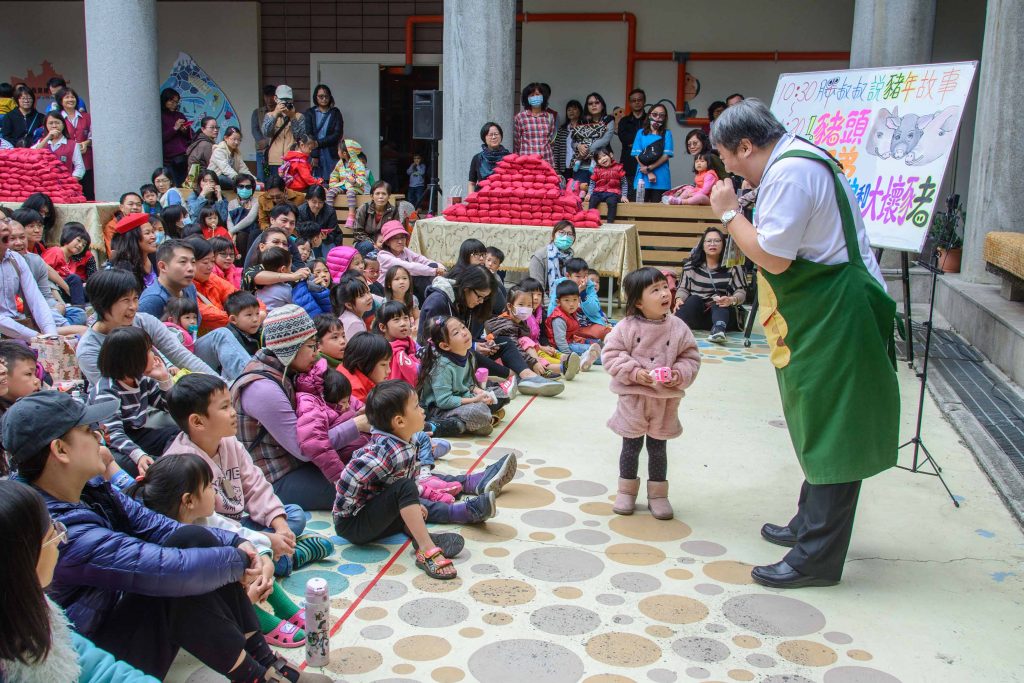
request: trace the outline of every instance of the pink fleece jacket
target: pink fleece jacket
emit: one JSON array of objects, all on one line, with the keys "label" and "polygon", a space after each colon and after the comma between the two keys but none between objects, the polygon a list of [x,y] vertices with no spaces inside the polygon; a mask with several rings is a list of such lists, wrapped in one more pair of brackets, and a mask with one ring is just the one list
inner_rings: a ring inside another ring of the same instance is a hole
[{"label": "pink fleece jacket", "polygon": [[[696,378],[700,365],[700,356],[694,336],[687,325],[675,315],[670,314],[660,321],[652,321],[640,316],[629,316],[620,321],[605,338],[601,357],[605,370],[611,377],[610,389],[619,395],[638,395],[662,398],[680,398]],[[682,384],[670,388],[661,383],[657,383],[652,387],[637,382],[637,373],[641,370],[650,371],[660,367],[669,367],[678,371],[682,379]]]},{"label": "pink fleece jacket", "polygon": [[391,253],[388,249],[382,248],[377,252],[380,269],[378,280],[383,285],[388,270],[391,266],[398,265],[402,266],[413,276],[428,276],[432,277],[436,275],[436,266],[430,267],[431,260],[406,248],[398,255]]},{"label": "pink fleece jacket", "polygon": [[420,366],[420,362],[416,355],[417,348],[415,341],[411,338],[397,339],[390,342],[392,350],[392,356],[390,373],[388,379],[401,379],[415,387]]},{"label": "pink fleece jacket", "polygon": [[340,439],[348,444],[360,439],[360,434],[353,420],[363,404],[356,398],[351,398],[349,410],[343,413],[323,399],[323,375],[328,366],[327,361],[320,358],[309,371],[295,377],[297,423],[296,428],[302,454],[314,463],[331,483],[337,483],[346,464],[337,450],[333,447],[329,432],[340,425],[348,425]]},{"label": "pink fleece jacket", "polygon": [[245,512],[257,523],[267,527],[274,518],[287,514],[282,503],[258,466],[254,464],[250,455],[240,441],[234,436],[222,438],[216,453],[212,458],[199,448],[185,433],[181,433],[171,442],[164,454],[193,454],[202,457],[210,466],[213,471],[213,483],[216,493],[215,511],[238,522]]}]

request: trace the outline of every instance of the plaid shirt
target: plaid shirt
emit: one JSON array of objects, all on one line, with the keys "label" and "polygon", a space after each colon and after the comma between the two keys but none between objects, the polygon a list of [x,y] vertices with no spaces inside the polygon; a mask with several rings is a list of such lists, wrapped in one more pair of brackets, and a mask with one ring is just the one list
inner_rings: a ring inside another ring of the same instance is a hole
[{"label": "plaid shirt", "polygon": [[369,501],[396,481],[413,476],[418,462],[416,445],[402,440],[390,433],[373,430],[369,443],[355,452],[343,471],[336,485],[337,494],[333,512],[334,516],[348,518],[356,516]]},{"label": "plaid shirt", "polygon": [[[163,386],[151,377],[143,376],[138,381],[138,386],[133,388],[127,387],[120,382],[107,377],[101,377],[90,391],[90,403],[107,400],[109,396],[120,400],[120,410],[102,424],[105,428],[107,442],[112,451],[129,458],[137,463],[141,457],[148,454],[127,435],[126,429],[139,430],[145,426],[150,408],[163,411],[167,410],[167,392],[174,386],[170,380]],[[149,453],[152,457],[158,457],[161,453]]]},{"label": "plaid shirt", "polygon": [[513,141],[514,153],[523,155],[530,154],[540,155],[543,160],[554,167],[554,159],[552,149],[552,145],[556,132],[554,116],[545,110],[536,116],[530,110],[522,110],[515,115],[513,123]]}]

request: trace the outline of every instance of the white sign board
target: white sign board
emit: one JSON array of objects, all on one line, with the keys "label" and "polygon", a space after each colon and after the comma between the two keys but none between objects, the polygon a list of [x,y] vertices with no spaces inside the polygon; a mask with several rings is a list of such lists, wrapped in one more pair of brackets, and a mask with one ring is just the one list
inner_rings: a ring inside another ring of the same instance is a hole
[{"label": "white sign board", "polygon": [[788,130],[830,151],[841,164],[854,192],[872,247],[919,252],[935,209],[943,203],[936,195],[941,184],[978,62],[972,62],[782,74],[770,108]]}]

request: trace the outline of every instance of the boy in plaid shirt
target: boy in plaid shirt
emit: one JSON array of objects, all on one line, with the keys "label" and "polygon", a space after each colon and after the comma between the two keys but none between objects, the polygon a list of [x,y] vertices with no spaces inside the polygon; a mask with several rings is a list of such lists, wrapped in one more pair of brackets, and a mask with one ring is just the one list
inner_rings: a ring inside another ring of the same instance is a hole
[{"label": "boy in plaid shirt", "polygon": [[419,467],[417,442],[426,422],[414,388],[403,380],[389,380],[377,384],[367,397],[366,414],[374,430],[369,443],[354,453],[336,485],[337,495],[334,508],[334,521],[337,534],[356,544],[367,544],[379,538],[401,532],[411,536],[416,553],[416,565],[433,578],[444,580],[455,578],[456,572],[449,558],[458,554],[464,545],[463,537],[453,533],[431,535],[425,530],[429,507],[444,506],[448,511],[448,521],[462,523],[487,519],[495,514],[495,494],[515,474],[515,462],[507,457],[489,467],[481,474],[455,478],[463,482],[464,490],[480,494],[476,498],[450,505],[429,502],[421,504],[416,478]]}]

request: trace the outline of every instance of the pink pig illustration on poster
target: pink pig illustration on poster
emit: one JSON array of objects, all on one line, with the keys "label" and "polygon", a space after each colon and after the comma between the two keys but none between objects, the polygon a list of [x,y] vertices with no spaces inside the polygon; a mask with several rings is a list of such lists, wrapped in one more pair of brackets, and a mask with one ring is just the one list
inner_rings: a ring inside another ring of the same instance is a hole
[{"label": "pink pig illustration on poster", "polygon": [[944,203],[937,195],[957,138],[961,118],[978,63],[968,62],[877,68],[781,75],[770,107],[789,132],[809,140],[830,153],[841,165],[855,197],[872,247],[919,252],[935,209]]}]

